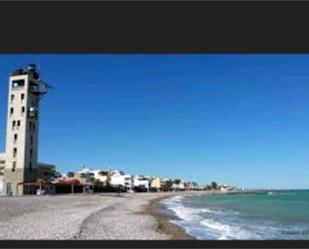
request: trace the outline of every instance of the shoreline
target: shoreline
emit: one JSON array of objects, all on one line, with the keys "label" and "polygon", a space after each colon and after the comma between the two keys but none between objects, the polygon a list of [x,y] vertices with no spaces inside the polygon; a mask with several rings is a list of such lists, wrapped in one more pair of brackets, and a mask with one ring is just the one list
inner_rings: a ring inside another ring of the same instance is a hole
[{"label": "shoreline", "polygon": [[163,233],[168,235],[171,236],[170,240],[195,240],[197,239],[186,233],[186,232],[183,228],[175,224],[170,221],[170,216],[162,212],[162,205],[161,201],[165,199],[168,199],[178,195],[187,195],[190,193],[180,193],[176,194],[177,193],[167,196],[156,197],[155,199],[149,201],[148,205],[144,208],[143,213],[144,213],[153,217],[154,217],[157,223],[157,227],[155,228],[155,232]]}]

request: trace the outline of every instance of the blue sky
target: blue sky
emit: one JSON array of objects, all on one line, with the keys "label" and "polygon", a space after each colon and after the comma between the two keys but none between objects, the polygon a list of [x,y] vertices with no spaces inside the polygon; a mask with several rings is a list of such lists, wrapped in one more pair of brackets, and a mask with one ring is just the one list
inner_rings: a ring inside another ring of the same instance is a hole
[{"label": "blue sky", "polygon": [[40,55],[0,55],[0,150],[4,151],[7,100],[7,85],[8,77],[15,68],[26,66],[29,62],[39,63],[42,78],[54,87],[41,101],[41,110],[39,152],[39,161],[54,163],[61,172],[80,169],[84,165],[97,168],[110,166],[121,169],[129,173],[137,173],[194,180],[202,184],[215,180],[220,183],[228,183],[244,187],[281,188],[309,188],[309,55]]}]

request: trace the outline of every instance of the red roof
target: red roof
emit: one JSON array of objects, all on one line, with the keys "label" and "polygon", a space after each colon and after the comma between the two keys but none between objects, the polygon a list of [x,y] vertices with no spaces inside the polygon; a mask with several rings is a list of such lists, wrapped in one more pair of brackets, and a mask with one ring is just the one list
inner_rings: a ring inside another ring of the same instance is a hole
[{"label": "red roof", "polygon": [[62,185],[80,185],[80,181],[76,179],[59,179],[57,183],[57,184]]},{"label": "red roof", "polygon": [[45,181],[41,179],[37,179],[29,182],[21,182],[17,184],[20,185],[34,185],[41,186],[39,185],[44,186],[50,186],[53,184],[46,182],[48,181]]}]

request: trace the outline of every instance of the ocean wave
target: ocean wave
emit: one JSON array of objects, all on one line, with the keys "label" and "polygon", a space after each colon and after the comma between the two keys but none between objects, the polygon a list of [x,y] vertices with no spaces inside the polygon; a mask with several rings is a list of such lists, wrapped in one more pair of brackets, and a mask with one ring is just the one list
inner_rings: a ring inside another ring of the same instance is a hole
[{"label": "ocean wave", "polygon": [[166,208],[171,210],[173,211],[177,211],[177,215],[178,213],[181,217],[182,215],[182,213],[197,214],[201,214],[206,213],[213,214],[232,215],[236,215],[240,213],[236,211],[226,211],[216,210],[208,208],[202,207],[204,208],[187,207],[183,205],[183,202],[184,196],[176,196],[169,199],[164,200],[162,203],[164,204]]},{"label": "ocean wave", "polygon": [[[166,210],[170,210],[172,222],[180,226],[189,234],[197,239],[216,240],[267,240],[280,239],[284,240],[289,239],[309,239],[309,228],[308,223],[302,220],[293,222],[290,222],[293,217],[292,214],[289,219],[276,214],[276,210],[282,210],[280,207],[282,200],[288,200],[287,204],[291,205],[291,201],[290,197],[284,197],[284,195],[292,195],[289,192],[269,191],[267,199],[270,199],[274,208],[269,210],[264,207],[265,196],[257,196],[252,203],[249,203],[253,197],[244,196],[241,200],[236,199],[231,202],[230,196],[222,201],[223,205],[218,205],[218,202],[214,201],[210,198],[206,197],[199,198],[182,196],[176,196],[170,199],[166,199],[163,203]],[[299,203],[304,203],[305,196],[301,195]],[[274,195],[283,195],[280,199]],[[276,203],[278,198],[280,204]],[[227,206],[225,200],[229,201]]]},{"label": "ocean wave", "polygon": [[[233,226],[216,221],[210,217],[219,215],[222,219],[228,214],[218,210],[214,210],[207,208],[200,208],[190,207],[184,206],[182,202],[184,198],[183,196],[177,196],[166,200],[165,199],[163,203],[167,209],[171,210],[176,216],[179,220],[170,220],[174,223],[184,228],[186,232],[195,237],[199,239],[240,239],[249,238],[250,234],[244,230],[239,227]],[[231,212],[230,215],[234,215]]]},{"label": "ocean wave", "polygon": [[239,227],[234,224],[233,226],[221,223],[211,219],[205,219],[199,222],[204,226],[213,230],[218,231],[219,236],[218,239],[221,240],[229,240],[250,239],[259,239],[259,236],[255,235],[254,237],[252,233],[251,233]]},{"label": "ocean wave", "polygon": [[200,217],[199,214],[207,213],[216,214],[222,213],[221,211],[208,209],[206,208],[200,208],[186,207],[181,203],[181,199],[177,199],[179,198],[168,201],[165,201],[164,203],[167,209],[171,210],[180,218],[186,220],[191,220],[195,218],[199,218]]}]

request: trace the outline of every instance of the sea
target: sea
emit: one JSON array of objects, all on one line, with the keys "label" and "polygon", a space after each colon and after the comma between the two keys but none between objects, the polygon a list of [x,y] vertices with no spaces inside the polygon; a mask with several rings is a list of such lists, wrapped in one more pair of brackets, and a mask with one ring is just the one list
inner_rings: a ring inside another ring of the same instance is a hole
[{"label": "sea", "polygon": [[197,239],[204,240],[309,240],[309,190],[287,190],[285,191],[266,191],[262,193],[236,193],[214,194],[182,195],[176,196],[162,201],[162,211],[166,213],[170,218],[171,222],[183,228],[186,233]]}]

